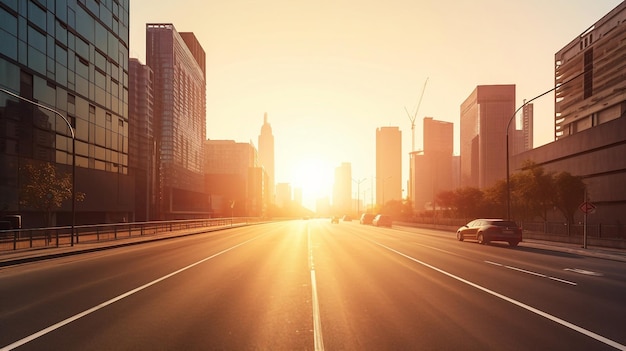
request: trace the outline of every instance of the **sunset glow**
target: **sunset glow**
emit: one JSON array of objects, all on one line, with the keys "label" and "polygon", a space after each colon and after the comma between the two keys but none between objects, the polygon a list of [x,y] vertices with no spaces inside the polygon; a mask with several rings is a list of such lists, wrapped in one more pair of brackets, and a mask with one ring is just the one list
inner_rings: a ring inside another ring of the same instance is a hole
[{"label": "sunset glow", "polygon": [[[469,2],[447,1],[409,1],[397,0],[364,3],[356,0],[303,2],[275,0],[262,2],[189,0],[181,2],[132,1],[129,55],[145,60],[145,23],[156,22],[173,23],[179,31],[193,31],[206,52],[207,118],[207,137],[211,139],[256,140],[264,112],[268,113],[275,138],[275,181],[303,187],[305,202],[315,202],[310,196],[329,193],[332,186],[332,170],[343,162],[351,162],[353,177],[371,179],[375,167],[374,148],[376,127],[397,126],[402,131],[403,185],[408,177],[408,154],[411,150],[411,124],[404,108],[413,111],[427,77],[429,81],[416,119],[415,148],[421,150],[423,143],[422,121],[425,116],[454,123],[454,153],[459,154],[459,111],[461,103],[480,84],[516,84],[516,105],[554,86],[554,53],[620,2],[616,0],[594,2],[582,0],[554,1],[531,0],[523,3],[494,0]],[[535,146],[552,142],[554,127],[554,97],[549,95],[535,102]],[[305,164],[309,154],[316,155],[313,161],[329,172]],[[554,20],[566,18],[555,27]],[[310,171],[321,175],[303,175]]]}]

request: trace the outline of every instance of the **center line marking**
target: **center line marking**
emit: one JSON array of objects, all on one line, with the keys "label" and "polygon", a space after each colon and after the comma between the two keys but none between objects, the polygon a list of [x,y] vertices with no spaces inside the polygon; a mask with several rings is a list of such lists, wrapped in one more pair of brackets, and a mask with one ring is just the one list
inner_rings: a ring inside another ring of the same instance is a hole
[{"label": "center line marking", "polygon": [[312,308],[313,320],[314,342],[314,349],[317,351],[323,351],[324,349],[319,304],[318,293],[317,295],[316,279],[313,256],[313,247],[311,241],[310,227],[307,224],[307,236],[309,256],[309,263],[311,280],[312,294]]}]

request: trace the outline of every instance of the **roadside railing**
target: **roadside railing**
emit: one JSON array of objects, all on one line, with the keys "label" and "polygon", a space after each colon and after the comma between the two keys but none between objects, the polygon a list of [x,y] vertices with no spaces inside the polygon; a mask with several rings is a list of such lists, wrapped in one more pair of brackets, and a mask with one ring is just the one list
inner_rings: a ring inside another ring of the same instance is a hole
[{"label": "roadside railing", "polygon": [[[233,217],[227,218],[182,220],[102,224],[92,225],[80,225],[74,227],[74,244],[98,242],[158,235],[167,232],[192,230],[202,228],[227,227],[239,226],[258,222],[262,219],[247,217]],[[71,226],[66,226],[58,227],[6,230],[0,230],[0,251],[7,251],[25,249],[67,246],[71,245]]]}]

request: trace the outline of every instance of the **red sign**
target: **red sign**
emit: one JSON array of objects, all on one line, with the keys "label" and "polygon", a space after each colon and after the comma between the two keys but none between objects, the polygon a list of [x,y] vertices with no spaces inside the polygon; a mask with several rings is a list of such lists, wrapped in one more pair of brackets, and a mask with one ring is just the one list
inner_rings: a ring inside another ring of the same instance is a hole
[{"label": "red sign", "polygon": [[593,203],[589,202],[585,201],[587,202],[583,202],[579,207],[579,208],[583,213],[587,214],[594,213],[596,208],[596,207]]}]

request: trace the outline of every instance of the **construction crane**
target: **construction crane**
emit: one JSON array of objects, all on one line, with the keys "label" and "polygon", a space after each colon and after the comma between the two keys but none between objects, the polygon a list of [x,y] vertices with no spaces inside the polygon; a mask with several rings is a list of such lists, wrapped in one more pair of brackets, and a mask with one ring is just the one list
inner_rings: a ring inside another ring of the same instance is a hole
[{"label": "construction crane", "polygon": [[411,115],[405,105],[405,110],[409,119],[411,123],[412,139],[412,143],[411,152],[415,151],[415,122],[422,100],[426,87],[428,81],[428,77],[427,77],[425,82],[419,99],[417,105],[413,114]]}]

